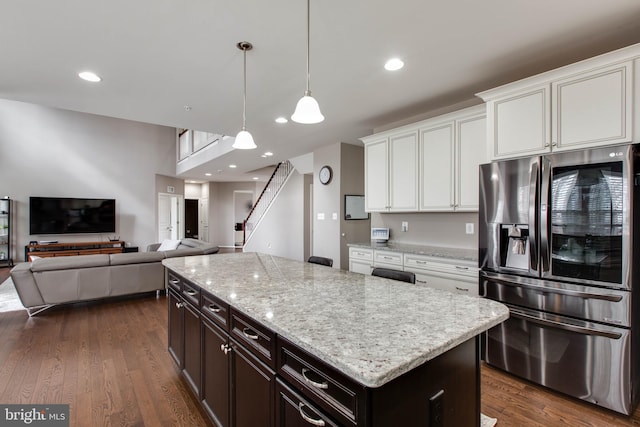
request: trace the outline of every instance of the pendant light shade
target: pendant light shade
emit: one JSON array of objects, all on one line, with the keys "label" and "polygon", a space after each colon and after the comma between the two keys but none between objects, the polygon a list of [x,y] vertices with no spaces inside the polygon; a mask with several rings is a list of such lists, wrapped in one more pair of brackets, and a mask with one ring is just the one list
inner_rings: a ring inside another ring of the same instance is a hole
[{"label": "pendant light shade", "polygon": [[295,110],[291,118],[295,122],[303,124],[313,124],[322,122],[325,119],[320,110],[318,102],[311,96],[310,85],[310,0],[307,0],[307,87],[304,95],[298,102]]},{"label": "pendant light shade", "polygon": [[243,128],[240,132],[236,135],[234,143],[231,148],[240,149],[254,149],[258,147],[255,143],[251,134]]},{"label": "pendant light shade", "polygon": [[237,134],[234,142],[231,148],[238,149],[253,149],[257,148],[252,136],[246,129],[246,56],[247,50],[251,50],[253,47],[251,43],[244,41],[246,42],[238,42],[237,47],[244,52],[244,81],[243,114],[243,121],[242,130]]}]

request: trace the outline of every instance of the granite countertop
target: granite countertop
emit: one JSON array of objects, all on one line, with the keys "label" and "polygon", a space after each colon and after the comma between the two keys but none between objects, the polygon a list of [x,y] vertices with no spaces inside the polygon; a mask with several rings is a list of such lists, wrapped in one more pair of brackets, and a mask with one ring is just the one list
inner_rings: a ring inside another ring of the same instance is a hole
[{"label": "granite countertop", "polygon": [[298,261],[258,253],[234,253],[171,258],[162,261],[165,266],[236,308],[367,387],[378,387],[507,319],[509,315],[508,307],[492,300],[433,289]]},{"label": "granite countertop", "polygon": [[416,254],[455,260],[473,261],[478,262],[478,253],[477,249],[454,248],[400,243],[390,241],[384,244],[381,244],[373,242],[353,243],[348,244],[349,247],[357,247],[364,248]]}]

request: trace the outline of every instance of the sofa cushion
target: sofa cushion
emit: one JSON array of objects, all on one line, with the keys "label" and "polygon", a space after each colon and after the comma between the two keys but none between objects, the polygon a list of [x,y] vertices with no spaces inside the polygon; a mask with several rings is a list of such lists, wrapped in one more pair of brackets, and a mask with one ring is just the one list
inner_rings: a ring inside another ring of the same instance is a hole
[{"label": "sofa cushion", "polygon": [[130,253],[110,254],[110,265],[118,265],[135,264],[157,262],[161,262],[165,257],[164,252],[134,252]]},{"label": "sofa cushion", "polygon": [[105,254],[96,254],[94,255],[70,256],[53,257],[41,258],[36,260],[31,263],[31,271],[35,272],[55,270],[63,270],[95,267],[108,266],[110,262],[109,255]]},{"label": "sofa cushion", "polygon": [[158,248],[157,251],[164,251],[177,249],[181,243],[181,242],[182,241],[178,240],[165,239]]}]

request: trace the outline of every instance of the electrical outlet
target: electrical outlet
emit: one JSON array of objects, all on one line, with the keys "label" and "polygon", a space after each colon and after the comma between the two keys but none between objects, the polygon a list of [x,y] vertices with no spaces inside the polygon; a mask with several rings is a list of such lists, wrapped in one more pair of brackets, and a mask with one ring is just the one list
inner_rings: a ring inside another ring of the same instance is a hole
[{"label": "electrical outlet", "polygon": [[408,223],[407,221],[403,221],[401,225],[402,229],[403,232],[407,232],[408,230]]},{"label": "electrical outlet", "polygon": [[474,234],[474,223],[466,223],[466,234]]}]

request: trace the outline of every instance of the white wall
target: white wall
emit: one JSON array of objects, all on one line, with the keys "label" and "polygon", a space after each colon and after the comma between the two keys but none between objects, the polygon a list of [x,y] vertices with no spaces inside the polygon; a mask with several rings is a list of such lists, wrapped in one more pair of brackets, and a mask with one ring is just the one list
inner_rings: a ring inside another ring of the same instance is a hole
[{"label": "white wall", "polygon": [[209,226],[210,242],[217,244],[219,246],[225,246],[234,247],[235,235],[234,227],[235,223],[234,212],[234,191],[249,191],[253,193],[254,197],[254,203],[264,187],[266,183],[262,182],[211,182],[209,185],[209,202],[210,206],[209,217]]},{"label": "white wall", "polygon": [[[337,143],[314,150],[313,206],[313,242],[312,255],[326,257],[333,259],[335,268],[341,268],[341,242],[340,229],[341,189],[340,185],[341,179],[341,144]],[[318,172],[323,165],[329,165],[333,171],[332,181],[327,185],[321,184],[318,178]],[[319,215],[324,215],[324,219],[319,219]],[[332,219],[335,213],[337,219]]]},{"label": "white wall", "polygon": [[28,204],[30,196],[105,198],[116,198],[116,234],[125,241],[143,248],[155,241],[156,174],[175,175],[175,129],[167,127],[122,120],[0,99],[0,195],[7,195],[15,199],[14,210],[15,214],[14,259],[24,260],[24,246],[31,240],[53,239],[65,241],[105,240],[114,233],[82,235],[30,236],[28,228]]},{"label": "white wall", "polygon": [[305,222],[308,212],[305,208],[305,186],[309,184],[304,175],[294,172],[280,191],[269,209],[267,214],[254,232],[244,248],[244,252],[259,252],[302,261],[305,259]]},{"label": "white wall", "polygon": [[[389,213],[385,214],[371,213],[371,227],[390,227],[390,240],[400,243],[415,244],[433,246],[477,249],[478,245],[478,213]],[[466,234],[465,223],[474,223],[474,234]],[[402,232],[401,226],[402,221],[408,221],[408,232]]]}]

